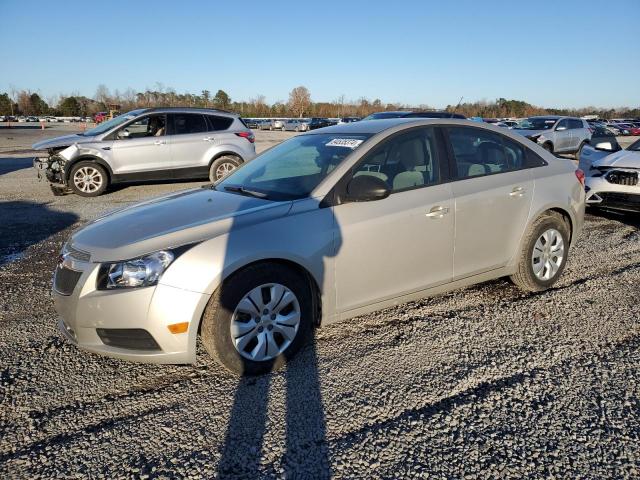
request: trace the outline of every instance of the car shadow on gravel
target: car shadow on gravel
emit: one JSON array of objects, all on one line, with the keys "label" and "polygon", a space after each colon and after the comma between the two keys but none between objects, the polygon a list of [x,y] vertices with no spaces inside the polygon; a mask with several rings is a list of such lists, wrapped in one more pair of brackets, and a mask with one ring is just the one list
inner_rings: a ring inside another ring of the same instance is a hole
[{"label": "car shadow on gravel", "polygon": [[0,157],[0,176],[16,171],[25,169],[33,167],[33,159],[31,158]]},{"label": "car shadow on gravel", "polygon": [[601,218],[614,221],[619,222],[637,229],[640,229],[640,213],[628,212],[622,212],[605,210],[599,209],[588,209],[587,214],[597,218]]},{"label": "car shadow on gravel", "polygon": [[19,201],[11,201],[7,202],[0,202],[0,259],[0,267],[21,257],[30,246],[38,243],[73,225],[79,218],[76,214],[58,211],[50,208],[47,204]]}]

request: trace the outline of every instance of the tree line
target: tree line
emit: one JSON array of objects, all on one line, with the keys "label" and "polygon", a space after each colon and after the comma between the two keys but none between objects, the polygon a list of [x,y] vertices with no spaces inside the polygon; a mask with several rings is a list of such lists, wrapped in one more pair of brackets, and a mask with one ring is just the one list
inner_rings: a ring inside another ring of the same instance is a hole
[{"label": "tree line", "polygon": [[[138,92],[131,89],[110,91],[105,85],[99,85],[92,99],[78,94],[48,97],[46,101],[36,92],[12,88],[10,92],[0,93],[0,115],[21,115],[92,116],[99,111],[108,111],[113,104],[122,112],[145,107],[179,106],[190,107],[215,108],[232,111],[244,117],[339,117],[352,116],[363,117],[374,112],[406,109],[423,110],[431,109],[427,104],[413,105],[383,102],[379,99],[370,100],[364,97],[357,100],[346,100],[344,94],[330,102],[314,102],[308,89],[302,85],[292,89],[287,100],[279,100],[269,104],[262,94],[248,100],[235,101],[223,90],[218,90],[213,96],[210,90],[203,90],[198,94],[177,92],[156,83],[156,88]],[[602,118],[640,118],[640,107],[625,107],[605,109],[588,106],[576,109],[545,108],[533,105],[521,100],[510,100],[500,98],[493,101],[486,100],[447,106],[445,110],[464,114],[468,117],[500,118],[505,117],[522,117],[547,114],[568,115],[597,115]]]}]

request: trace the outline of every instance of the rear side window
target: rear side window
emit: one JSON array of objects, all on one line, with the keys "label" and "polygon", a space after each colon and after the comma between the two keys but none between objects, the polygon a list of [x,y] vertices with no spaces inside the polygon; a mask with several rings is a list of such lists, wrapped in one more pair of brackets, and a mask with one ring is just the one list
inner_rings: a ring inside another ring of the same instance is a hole
[{"label": "rear side window", "polygon": [[559,128],[563,127],[566,129],[572,128],[571,127],[569,123],[569,119],[563,119],[559,121],[556,127],[556,131]]},{"label": "rear side window", "polygon": [[[230,127],[233,122],[233,118],[210,115],[206,115],[209,131],[217,131],[226,130]],[[244,126],[248,128],[245,121],[242,119],[240,119]]]},{"label": "rear side window", "polygon": [[173,135],[187,134],[191,134],[205,132],[208,130],[206,122],[203,115],[197,114],[173,114]]},{"label": "rear side window", "polygon": [[518,170],[533,167],[544,165],[544,161],[521,144],[505,136],[481,129],[469,127],[447,127],[447,131],[453,152],[456,170],[453,177],[460,179]]}]

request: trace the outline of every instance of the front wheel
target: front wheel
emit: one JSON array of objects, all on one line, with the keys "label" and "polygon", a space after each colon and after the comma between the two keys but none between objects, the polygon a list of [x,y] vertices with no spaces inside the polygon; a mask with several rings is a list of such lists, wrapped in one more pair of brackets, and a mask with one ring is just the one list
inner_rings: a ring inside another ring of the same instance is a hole
[{"label": "front wheel", "polygon": [[237,168],[242,162],[240,158],[232,155],[226,155],[216,159],[210,166],[209,174],[209,178],[211,182],[215,182],[222,179]]},{"label": "front wheel", "polygon": [[248,267],[226,279],[211,298],[204,312],[201,331],[202,342],[208,353],[217,361],[232,372],[243,375],[256,375],[270,372],[280,367],[298,351],[309,339],[313,330],[313,314],[311,289],[308,281],[296,271],[277,263],[263,263]]},{"label": "front wheel", "polygon": [[524,291],[534,292],[546,290],[554,284],[562,273],[566,265],[569,251],[569,228],[565,220],[560,214],[553,212],[548,212],[537,219],[530,227],[524,239],[524,246],[519,256],[517,270],[515,274],[510,277],[514,284]]},{"label": "front wheel", "polygon": [[82,161],[73,166],[70,174],[68,183],[73,192],[81,196],[90,197],[100,196],[106,189],[108,185],[108,176],[105,169],[97,163],[90,161]]}]

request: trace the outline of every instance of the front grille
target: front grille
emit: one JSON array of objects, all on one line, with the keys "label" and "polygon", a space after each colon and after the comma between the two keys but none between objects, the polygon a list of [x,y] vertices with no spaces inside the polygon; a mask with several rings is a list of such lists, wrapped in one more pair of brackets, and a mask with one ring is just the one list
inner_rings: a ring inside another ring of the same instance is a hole
[{"label": "front grille", "polygon": [[55,271],[54,280],[54,289],[59,293],[63,295],[71,295],[83,272],[80,272],[59,266]]},{"label": "front grille", "polygon": [[64,250],[67,252],[75,259],[80,261],[89,262],[90,260],[90,254],[87,252],[82,251],[73,247],[72,245],[68,244],[66,244]]},{"label": "front grille", "polygon": [[609,183],[628,186],[638,186],[638,173],[636,172],[617,170],[612,170],[607,173],[605,178]]},{"label": "front grille", "polygon": [[149,332],[143,329],[105,329],[99,328],[95,330],[102,341],[106,345],[120,348],[138,350],[160,350],[159,346]]}]

